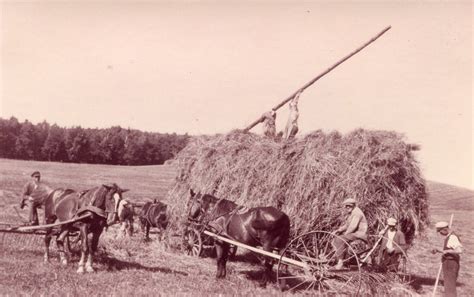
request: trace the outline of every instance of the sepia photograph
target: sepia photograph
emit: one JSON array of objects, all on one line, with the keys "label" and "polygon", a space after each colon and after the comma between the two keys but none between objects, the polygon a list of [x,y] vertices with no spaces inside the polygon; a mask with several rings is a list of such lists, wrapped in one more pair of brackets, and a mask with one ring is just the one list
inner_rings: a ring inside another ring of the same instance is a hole
[{"label": "sepia photograph", "polygon": [[389,0],[374,1],[206,0],[0,0],[0,296],[474,296],[474,288],[474,229],[473,64],[473,1]]}]

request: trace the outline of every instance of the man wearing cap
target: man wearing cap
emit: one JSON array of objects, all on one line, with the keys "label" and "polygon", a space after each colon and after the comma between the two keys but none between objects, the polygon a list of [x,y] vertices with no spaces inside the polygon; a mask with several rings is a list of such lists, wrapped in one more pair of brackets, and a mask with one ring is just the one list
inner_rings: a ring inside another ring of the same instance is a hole
[{"label": "man wearing cap", "polygon": [[438,253],[442,253],[442,267],[443,271],[444,291],[444,296],[452,297],[453,296],[457,296],[456,289],[456,283],[459,271],[460,265],[460,254],[462,254],[462,245],[460,242],[459,238],[450,228],[447,222],[442,221],[435,224],[437,232],[444,237],[444,244],[442,250],[438,249],[431,250],[433,254]]},{"label": "man wearing cap", "polygon": [[344,225],[338,228],[335,232],[337,234],[341,234],[338,239],[337,237],[333,240],[332,244],[336,252],[336,257],[338,261],[334,269],[342,269],[344,264],[343,261],[345,254],[346,250],[346,246],[344,241],[349,242],[359,239],[367,242],[367,230],[368,226],[366,218],[364,214],[360,208],[356,206],[356,202],[353,198],[349,198],[343,201],[343,205],[346,213],[348,217]]},{"label": "man wearing cap", "polygon": [[23,191],[22,200],[20,204],[20,208],[23,209],[25,205],[25,201],[27,201],[29,205],[29,222],[25,225],[38,225],[38,218],[37,207],[43,204],[44,200],[48,193],[49,187],[40,182],[41,176],[39,171],[36,171],[31,174],[32,180],[30,181],[24,186]]},{"label": "man wearing cap", "polygon": [[378,262],[380,266],[383,270],[393,272],[397,272],[399,264],[399,259],[401,254],[405,251],[406,247],[406,239],[404,233],[397,228],[397,220],[394,218],[387,218],[387,227],[382,230],[378,235],[383,236],[380,247],[378,257]]}]

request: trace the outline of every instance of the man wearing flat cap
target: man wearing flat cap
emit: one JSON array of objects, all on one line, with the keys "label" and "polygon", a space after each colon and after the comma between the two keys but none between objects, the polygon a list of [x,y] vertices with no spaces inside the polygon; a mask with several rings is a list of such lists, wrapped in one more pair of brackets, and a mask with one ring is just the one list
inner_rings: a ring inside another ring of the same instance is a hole
[{"label": "man wearing flat cap", "polygon": [[456,283],[459,271],[460,265],[460,254],[462,254],[462,245],[460,242],[459,238],[450,228],[448,223],[444,221],[440,221],[442,222],[437,222],[435,226],[437,231],[440,235],[444,237],[444,242],[442,250],[438,249],[434,249],[432,252],[433,254],[438,253],[442,253],[442,266],[443,274],[444,292],[444,296],[452,297],[457,296],[456,287]]},{"label": "man wearing flat cap", "polygon": [[22,196],[22,200],[20,204],[20,208],[23,209],[25,205],[25,200],[29,206],[29,222],[25,225],[31,225],[29,226],[38,225],[38,217],[37,208],[43,204],[47,196],[51,190],[49,187],[40,181],[41,175],[39,171],[36,171],[31,174],[32,179],[24,186]]},{"label": "man wearing flat cap", "polygon": [[356,202],[353,198],[344,199],[343,204],[345,211],[348,216],[346,222],[334,232],[337,234],[343,234],[339,236],[341,238],[336,237],[332,242],[332,244],[336,252],[336,257],[338,261],[334,268],[337,269],[342,269],[344,264],[343,260],[346,252],[346,246],[344,242],[345,241],[349,243],[357,239],[360,239],[367,242],[367,232],[368,226],[366,218],[364,214],[360,208],[356,206]]},{"label": "man wearing flat cap", "polygon": [[382,238],[378,256],[377,260],[381,268],[385,271],[394,272],[398,272],[399,261],[400,255],[403,254],[406,248],[406,239],[404,233],[397,228],[398,221],[394,218],[387,218],[387,227],[382,230],[379,234]]}]

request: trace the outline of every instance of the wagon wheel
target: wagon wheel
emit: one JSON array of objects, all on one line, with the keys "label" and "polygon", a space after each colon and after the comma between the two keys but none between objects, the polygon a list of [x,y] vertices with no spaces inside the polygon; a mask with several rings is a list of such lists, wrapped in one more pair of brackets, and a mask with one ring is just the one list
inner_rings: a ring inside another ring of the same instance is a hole
[{"label": "wagon wheel", "polygon": [[198,230],[194,229],[188,229],[190,228],[186,229],[183,235],[183,239],[182,248],[184,252],[188,255],[196,256],[197,257],[201,255],[203,246],[201,234]]},{"label": "wagon wheel", "polygon": [[[317,290],[320,295],[339,295],[347,293],[351,295],[358,295],[361,284],[361,272],[358,258],[354,251],[347,241],[332,233],[321,231],[313,231],[294,238],[284,250],[278,264],[277,279],[281,289],[290,291]],[[346,249],[346,258],[352,259],[353,264],[344,259],[345,268],[338,270],[332,268],[337,262],[335,251],[331,243],[337,238]],[[284,257],[286,257],[299,262],[300,265],[286,264]],[[316,292],[308,292],[313,295]]]}]

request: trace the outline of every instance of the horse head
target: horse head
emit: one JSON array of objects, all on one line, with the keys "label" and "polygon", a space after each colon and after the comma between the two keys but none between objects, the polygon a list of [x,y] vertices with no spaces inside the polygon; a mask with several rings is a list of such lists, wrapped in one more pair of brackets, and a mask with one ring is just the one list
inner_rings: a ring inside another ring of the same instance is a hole
[{"label": "horse head", "polygon": [[191,189],[190,188],[189,208],[188,206],[189,210],[188,217],[192,219],[196,219],[201,215],[202,211],[202,205],[201,201],[202,195],[201,193],[196,193]]},{"label": "horse head", "polygon": [[188,216],[192,219],[196,219],[207,214],[211,211],[215,215],[220,215],[224,213],[227,213],[237,207],[235,203],[229,200],[224,199],[220,199],[212,195],[208,194],[195,193],[193,190],[190,190],[190,204]]},{"label": "horse head", "polygon": [[104,205],[105,203],[105,211],[107,215],[107,225],[112,225],[118,221],[118,211],[120,204],[122,200],[122,194],[128,191],[128,189],[121,189],[117,184],[113,183],[114,184],[107,184],[102,185],[106,190]]}]

